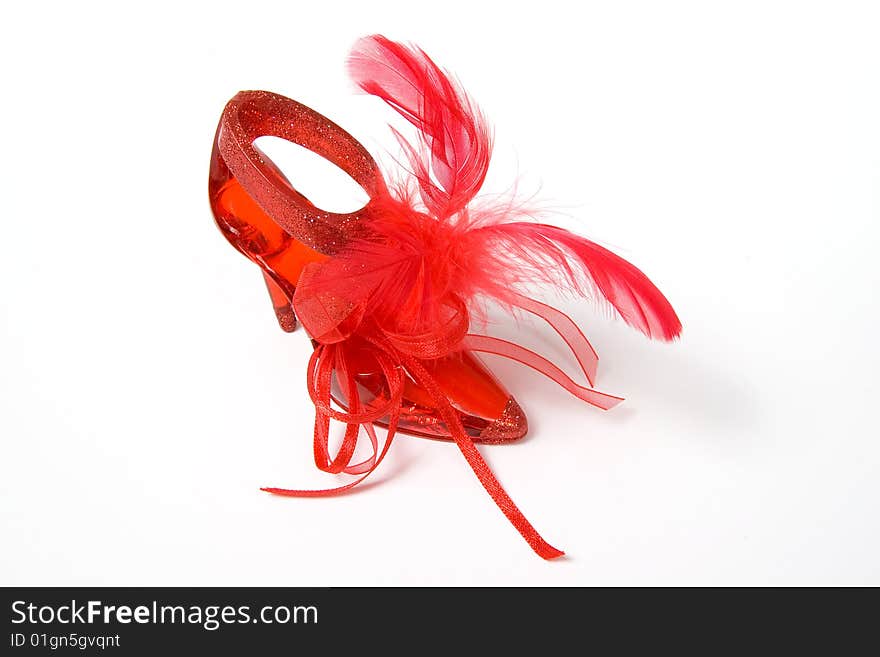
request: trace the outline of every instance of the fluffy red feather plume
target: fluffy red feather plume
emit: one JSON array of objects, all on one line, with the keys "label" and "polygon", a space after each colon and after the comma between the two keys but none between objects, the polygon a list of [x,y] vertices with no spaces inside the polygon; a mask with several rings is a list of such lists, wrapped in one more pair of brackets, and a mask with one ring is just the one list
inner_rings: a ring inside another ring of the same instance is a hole
[{"label": "fluffy red feather plume", "polygon": [[420,188],[423,201],[429,212],[438,219],[447,219],[462,209],[477,193],[485,178],[492,150],[491,134],[486,121],[479,110],[463,90],[419,48],[405,46],[378,35],[362,38],[355,45],[348,59],[349,72],[355,82],[366,92],[381,98],[414,125],[419,131],[419,143],[414,147],[395,131],[396,136],[406,152]]},{"label": "fluffy red feather plume", "polygon": [[352,242],[335,258],[321,266],[309,282],[313,290],[336,297],[399,334],[424,336],[440,329],[463,303],[473,309],[477,298],[491,297],[507,306],[515,306],[519,293],[534,283],[550,284],[600,301],[604,298],[626,323],[653,339],[672,340],[680,334],[681,324],[669,302],[639,269],[601,246],[559,227],[519,220],[524,216],[507,206],[467,208],[485,178],[492,146],[487,125],[472,101],[423,51],[393,42],[378,35],[359,40],[349,60],[350,71],[362,89],[383,99],[419,129],[419,148],[407,146],[426,212],[408,197],[375,199],[369,237]]}]

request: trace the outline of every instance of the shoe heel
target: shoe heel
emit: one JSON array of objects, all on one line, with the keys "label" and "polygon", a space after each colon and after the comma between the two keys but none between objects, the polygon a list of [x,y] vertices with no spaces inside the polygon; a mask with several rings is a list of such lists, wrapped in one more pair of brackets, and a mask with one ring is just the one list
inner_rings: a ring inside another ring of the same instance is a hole
[{"label": "shoe heel", "polygon": [[292,305],[292,300],[288,298],[287,294],[272,278],[267,272],[263,271],[263,276],[266,283],[277,319],[282,330],[286,332],[293,332],[297,326],[297,322]]}]

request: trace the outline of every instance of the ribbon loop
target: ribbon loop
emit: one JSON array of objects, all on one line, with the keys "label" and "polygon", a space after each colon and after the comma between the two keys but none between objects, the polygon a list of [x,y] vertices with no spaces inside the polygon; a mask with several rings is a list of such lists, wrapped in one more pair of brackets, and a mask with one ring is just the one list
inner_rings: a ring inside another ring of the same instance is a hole
[{"label": "ribbon loop", "polygon": [[[494,354],[520,362],[543,374],[577,397],[601,409],[610,409],[623,399],[578,384],[548,359],[522,346],[494,337],[466,333],[468,325],[467,306],[456,296],[452,303],[453,314],[445,332],[428,335],[405,336],[384,331],[372,322],[362,322],[357,329],[357,336],[368,345],[386,383],[388,398],[377,397],[365,404],[361,399],[348,351],[352,346],[350,338],[318,343],[309,361],[307,387],[315,408],[314,456],[317,467],[329,473],[360,475],[355,481],[335,488],[319,490],[303,490],[267,488],[261,490],[280,495],[302,497],[339,495],[355,487],[373,472],[384,458],[395,435],[401,409],[404,384],[407,374],[426,390],[455,443],[484,488],[502,512],[535,552],[544,559],[554,559],[564,554],[545,540],[525,517],[501,485],[466,432],[458,413],[435,380],[419,360],[461,349]],[[542,318],[561,336],[573,353],[588,382],[592,385],[596,372],[598,357],[587,339],[574,322],[561,311],[519,294],[515,301],[517,306]],[[347,425],[342,443],[334,458],[329,454],[329,429],[331,419]],[[362,425],[371,443],[372,455],[359,463],[352,463]],[[341,411],[332,408],[332,382],[335,375],[348,405]],[[388,424],[387,437],[380,453],[373,422],[386,418]]]},{"label": "ribbon loop", "polygon": [[445,322],[429,331],[415,334],[406,334],[385,329],[381,331],[385,338],[400,352],[413,357],[424,359],[438,358],[458,349],[469,328],[469,314],[466,304],[458,295],[449,295],[444,304],[450,311],[450,316]]}]

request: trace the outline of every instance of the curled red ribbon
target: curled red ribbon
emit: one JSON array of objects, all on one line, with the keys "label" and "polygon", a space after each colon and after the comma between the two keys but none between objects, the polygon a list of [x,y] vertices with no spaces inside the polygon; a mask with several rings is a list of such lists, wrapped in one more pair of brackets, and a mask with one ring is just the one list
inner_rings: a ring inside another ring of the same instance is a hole
[{"label": "curled red ribbon", "polygon": [[[345,493],[366,479],[379,465],[387,453],[396,432],[405,371],[430,394],[438,412],[446,424],[453,439],[480,482],[498,507],[536,553],[544,559],[553,559],[565,554],[545,541],[515,504],[491,470],[465,429],[457,412],[431,375],[411,353],[404,352],[375,326],[360,326],[358,334],[370,343],[390,393],[387,399],[377,398],[365,404],[361,400],[346,351],[350,346],[344,341],[319,344],[313,353],[308,367],[307,386],[316,410],[314,441],[314,453],[316,466],[327,473],[343,473],[361,475],[357,480],[336,488],[317,490],[266,488],[261,490],[279,495],[301,497],[329,496]],[[623,400],[576,383],[557,366],[539,354],[514,343],[484,335],[467,334],[459,343],[459,348],[499,355],[519,362],[543,374],[577,397],[605,411]],[[594,381],[598,360],[595,351],[575,323],[565,313],[521,295],[516,301],[519,307],[544,319],[565,341],[589,382]],[[335,457],[329,454],[329,435],[330,419],[347,424],[344,437]],[[352,464],[361,425],[365,428],[372,447],[372,455],[361,463]],[[332,382],[334,372],[348,401],[348,410],[340,411],[333,409]],[[380,453],[373,423],[387,417],[387,437]],[[415,343],[407,345],[414,353],[424,353]],[[307,327],[310,320],[300,315]]]}]

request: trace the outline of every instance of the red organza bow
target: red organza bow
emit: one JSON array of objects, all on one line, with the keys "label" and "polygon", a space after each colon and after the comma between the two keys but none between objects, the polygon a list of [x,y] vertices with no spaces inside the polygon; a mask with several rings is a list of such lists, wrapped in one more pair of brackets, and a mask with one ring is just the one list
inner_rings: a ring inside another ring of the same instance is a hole
[{"label": "red organza bow", "polygon": [[[546,283],[609,303],[626,322],[651,337],[669,341],[679,334],[681,325],[667,300],[639,269],[595,243],[557,227],[534,222],[512,211],[510,205],[470,204],[485,179],[492,148],[488,125],[473,101],[423,51],[374,36],[359,41],[349,60],[350,72],[362,89],[383,99],[417,128],[418,139],[413,145],[396,132],[412,172],[411,181],[376,190],[360,236],[341,247],[331,258],[305,266],[297,284],[292,307],[316,345],[308,367],[307,385],[315,407],[314,454],[317,467],[329,473],[358,475],[353,482],[326,490],[263,489],[271,493],[295,496],[336,495],[351,489],[372,473],[386,456],[397,429],[405,386],[411,380],[427,392],[432,406],[487,492],[538,555],[549,560],[564,554],[544,540],[514,504],[483,459],[453,405],[429,369],[430,361],[464,350],[500,355],[537,370],[577,397],[601,409],[610,409],[622,399],[593,389],[598,357],[583,333],[567,315],[522,293],[528,284]],[[515,343],[469,332],[473,313],[481,312],[481,300],[489,298],[511,310],[520,309],[543,319],[566,341],[589,385],[578,384],[548,359]],[[356,378],[366,362],[383,379],[377,390],[365,391]],[[345,424],[341,447],[333,456],[329,446],[330,420]],[[356,463],[354,456],[362,427],[371,442],[371,456]],[[387,436],[381,448],[373,424],[387,425]]]}]

